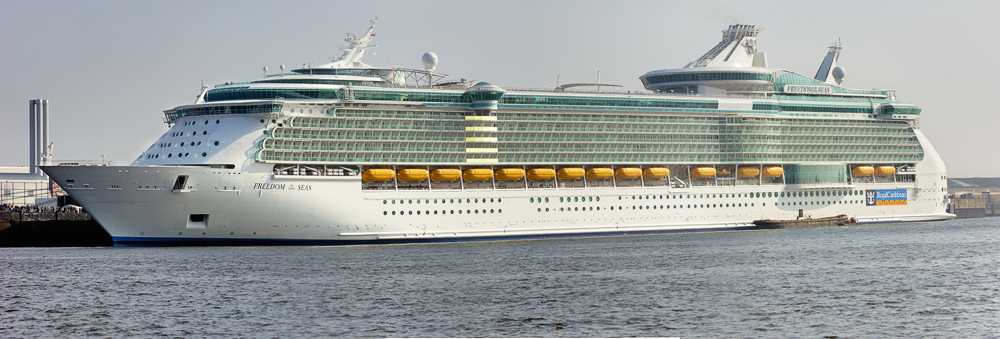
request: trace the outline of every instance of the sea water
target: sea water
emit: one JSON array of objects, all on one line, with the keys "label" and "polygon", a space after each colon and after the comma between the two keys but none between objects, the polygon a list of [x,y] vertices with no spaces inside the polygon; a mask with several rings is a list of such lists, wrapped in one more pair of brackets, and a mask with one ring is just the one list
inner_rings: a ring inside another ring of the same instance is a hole
[{"label": "sea water", "polygon": [[0,338],[71,337],[455,337],[712,337],[845,338],[908,337],[975,338],[1000,337],[1000,217],[927,223],[778,230],[521,241],[334,247],[87,248],[0,248]]}]

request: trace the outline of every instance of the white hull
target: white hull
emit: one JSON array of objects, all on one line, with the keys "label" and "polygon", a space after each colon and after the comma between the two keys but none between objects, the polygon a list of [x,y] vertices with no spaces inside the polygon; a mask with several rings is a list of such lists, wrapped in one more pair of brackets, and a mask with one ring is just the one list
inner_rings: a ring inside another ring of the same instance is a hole
[{"label": "white hull", "polygon": [[[86,208],[120,245],[165,244],[312,244],[453,241],[510,238],[536,238],[750,229],[758,219],[794,219],[801,208],[805,214],[818,217],[846,214],[864,223],[928,221],[950,219],[939,193],[921,194],[915,183],[875,184],[829,188],[796,188],[779,185],[677,188],[622,188],[407,191],[362,191],[360,177],[312,179],[299,176],[274,176],[265,164],[253,164],[245,171],[196,167],[44,167],[45,171],[61,184],[68,178],[76,183],[66,191]],[[860,192],[873,189],[907,189],[909,199],[905,205],[869,206]],[[173,190],[171,186],[178,175],[187,175],[190,189]],[[778,197],[792,189],[816,192],[814,197]],[[206,215],[205,220],[192,221],[192,215]]]}]

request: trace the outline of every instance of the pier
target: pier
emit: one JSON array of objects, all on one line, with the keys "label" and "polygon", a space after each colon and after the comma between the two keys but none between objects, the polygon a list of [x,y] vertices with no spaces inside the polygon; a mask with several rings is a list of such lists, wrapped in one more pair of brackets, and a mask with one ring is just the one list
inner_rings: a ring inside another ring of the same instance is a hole
[{"label": "pier", "polygon": [[109,234],[85,212],[57,211],[43,212],[7,210],[0,212],[0,247],[80,247],[113,246],[113,241]]}]

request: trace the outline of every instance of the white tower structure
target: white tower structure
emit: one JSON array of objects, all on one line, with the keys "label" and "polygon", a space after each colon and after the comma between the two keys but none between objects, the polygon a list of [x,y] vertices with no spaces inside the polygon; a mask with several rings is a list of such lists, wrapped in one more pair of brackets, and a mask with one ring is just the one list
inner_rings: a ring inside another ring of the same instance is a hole
[{"label": "white tower structure", "polygon": [[30,130],[29,135],[29,152],[30,156],[29,165],[30,167],[29,172],[33,175],[44,176],[43,172],[36,167],[42,165],[48,165],[42,160],[51,158],[48,152],[49,139],[48,114],[48,100],[40,99],[29,100],[29,126]]}]

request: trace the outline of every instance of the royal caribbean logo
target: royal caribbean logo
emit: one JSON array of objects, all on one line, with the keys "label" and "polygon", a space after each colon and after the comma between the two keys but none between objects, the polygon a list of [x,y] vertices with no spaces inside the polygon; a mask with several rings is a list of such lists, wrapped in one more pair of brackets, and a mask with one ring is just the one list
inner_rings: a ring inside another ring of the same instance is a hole
[{"label": "royal caribbean logo", "polygon": [[865,190],[866,204],[868,206],[884,206],[903,205],[907,205],[907,193],[906,189],[893,189],[889,190]]}]

